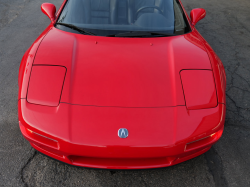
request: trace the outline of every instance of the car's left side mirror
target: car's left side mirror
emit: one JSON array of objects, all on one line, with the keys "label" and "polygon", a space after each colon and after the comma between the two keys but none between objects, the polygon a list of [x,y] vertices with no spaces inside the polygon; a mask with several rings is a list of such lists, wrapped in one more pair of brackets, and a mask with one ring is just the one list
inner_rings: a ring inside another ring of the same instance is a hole
[{"label": "car's left side mirror", "polygon": [[193,9],[190,14],[192,24],[194,27],[197,23],[198,22],[202,19],[205,18],[206,14],[206,13],[205,9],[199,8],[195,9]]},{"label": "car's left side mirror", "polygon": [[54,21],[56,16],[55,17],[56,9],[56,8],[54,4],[48,3],[43,3],[41,6],[41,8],[42,12],[50,18],[51,22],[52,22]]}]

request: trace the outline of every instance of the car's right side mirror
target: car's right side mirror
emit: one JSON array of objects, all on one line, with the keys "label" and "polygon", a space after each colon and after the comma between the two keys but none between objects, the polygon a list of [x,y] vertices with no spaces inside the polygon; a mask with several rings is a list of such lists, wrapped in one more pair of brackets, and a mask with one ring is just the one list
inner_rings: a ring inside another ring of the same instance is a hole
[{"label": "car's right side mirror", "polygon": [[56,16],[55,17],[56,9],[56,8],[54,4],[48,3],[43,3],[41,6],[41,8],[42,12],[50,18],[51,22],[52,22],[54,21]]},{"label": "car's right side mirror", "polygon": [[205,18],[206,14],[206,13],[205,9],[201,8],[196,8],[198,9],[193,9],[190,14],[192,24],[194,27],[197,23],[198,22],[202,19]]}]

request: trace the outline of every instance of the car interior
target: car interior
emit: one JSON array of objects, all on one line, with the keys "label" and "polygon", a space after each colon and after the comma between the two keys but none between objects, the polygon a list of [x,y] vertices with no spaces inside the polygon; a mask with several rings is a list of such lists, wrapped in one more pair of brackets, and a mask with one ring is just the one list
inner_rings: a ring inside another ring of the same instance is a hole
[{"label": "car interior", "polygon": [[138,30],[139,27],[143,30],[148,28],[156,30],[169,30],[169,27],[172,31],[176,26],[179,22],[179,27],[183,29],[185,25],[183,18],[177,17],[182,15],[181,9],[175,0],[69,0],[58,22],[74,23],[76,25],[81,26],[85,28],[98,29],[103,29],[103,28],[111,30],[128,30],[128,25],[130,28],[129,30]]},{"label": "car interior", "polygon": [[[75,10],[80,9],[77,11],[83,15],[75,15],[75,19],[84,19],[84,23],[88,23],[97,24],[99,23],[104,24],[104,23],[109,24],[130,24],[135,22],[135,20],[143,14],[148,13],[162,14],[166,19],[168,16],[168,9],[172,10],[171,9],[171,5],[172,7],[174,6],[168,3],[172,1],[158,0],[81,0],[81,6],[79,6],[79,3],[73,3],[78,7],[74,7]],[[81,21],[83,20],[78,20]]]}]

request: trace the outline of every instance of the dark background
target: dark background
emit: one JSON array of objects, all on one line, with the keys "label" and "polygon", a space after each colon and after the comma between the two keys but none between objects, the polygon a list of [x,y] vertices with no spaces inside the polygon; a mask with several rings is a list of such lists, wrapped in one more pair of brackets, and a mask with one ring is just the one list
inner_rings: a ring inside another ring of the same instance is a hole
[{"label": "dark background", "polygon": [[[172,167],[162,169],[134,171],[117,171],[99,170],[71,167],[48,158],[36,152],[22,136],[18,125],[17,106],[18,84],[18,71],[20,62],[24,53],[51,21],[40,11],[40,6],[45,0],[0,0],[0,143],[0,186],[124,186],[168,186],[179,187],[190,186],[215,186],[219,187],[228,186],[250,186],[250,104],[250,11],[250,0],[182,0],[188,14],[192,8],[204,8],[208,11],[206,18],[197,24],[197,28],[219,56],[224,64],[227,75],[227,113],[224,133],[221,139],[210,151],[196,158]],[[58,7],[64,0],[49,0]]]}]

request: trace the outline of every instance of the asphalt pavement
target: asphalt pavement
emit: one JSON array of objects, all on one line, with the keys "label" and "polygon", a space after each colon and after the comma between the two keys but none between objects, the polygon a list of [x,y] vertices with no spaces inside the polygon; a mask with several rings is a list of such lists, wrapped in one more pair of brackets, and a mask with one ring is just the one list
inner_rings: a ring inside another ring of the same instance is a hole
[{"label": "asphalt pavement", "polygon": [[[227,75],[227,113],[224,133],[220,141],[208,152],[198,157],[175,166],[161,169],[130,171],[121,171],[99,170],[73,167],[53,160],[35,151],[22,136],[18,124],[17,106],[18,86],[18,72],[20,62],[24,53],[51,21],[40,11],[40,6],[45,0],[0,0],[0,186],[42,186],[46,187],[65,186],[145,186],[191,187],[212,186],[220,187],[250,186],[250,59],[250,0],[244,0],[182,0],[187,12],[194,8],[204,8],[208,11],[206,18],[197,24],[197,28],[221,59],[225,67]],[[58,8],[64,0],[49,0]]]}]

